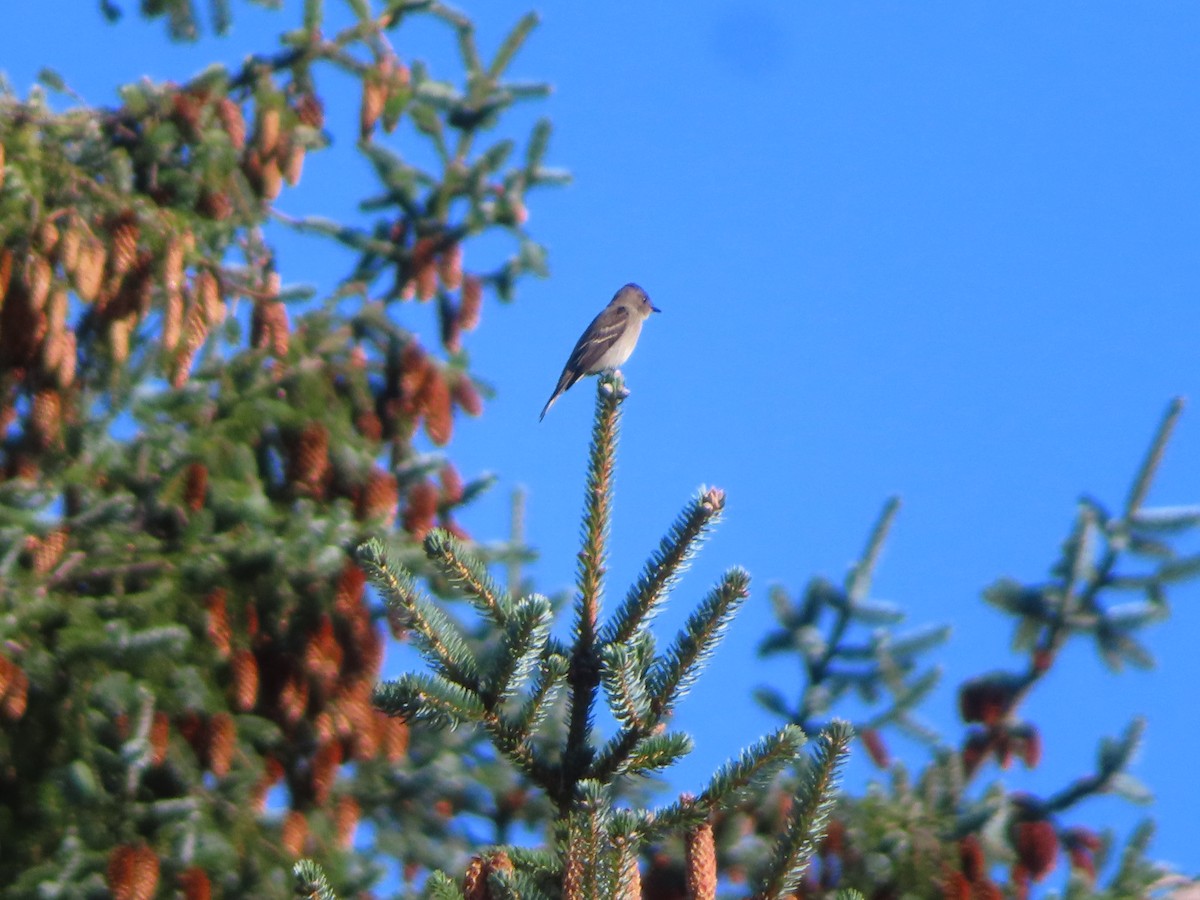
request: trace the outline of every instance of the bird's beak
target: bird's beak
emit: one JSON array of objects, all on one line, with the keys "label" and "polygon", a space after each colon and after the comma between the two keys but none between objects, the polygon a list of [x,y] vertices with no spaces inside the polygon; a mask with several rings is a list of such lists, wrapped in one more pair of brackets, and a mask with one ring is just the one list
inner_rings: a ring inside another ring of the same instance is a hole
[{"label": "bird's beak", "polygon": [[655,306],[651,306],[651,310],[656,313],[662,312],[661,311],[661,310]]}]

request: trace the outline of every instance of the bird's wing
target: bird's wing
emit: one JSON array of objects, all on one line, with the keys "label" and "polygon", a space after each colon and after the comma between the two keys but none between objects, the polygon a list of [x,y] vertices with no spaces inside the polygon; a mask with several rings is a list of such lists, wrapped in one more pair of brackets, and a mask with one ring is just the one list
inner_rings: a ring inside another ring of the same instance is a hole
[{"label": "bird's wing", "polygon": [[602,311],[592,322],[578,341],[564,369],[564,374],[570,372],[575,375],[571,383],[583,375],[591,373],[597,363],[621,336],[624,332],[630,317],[630,311],[624,307],[609,307]]}]

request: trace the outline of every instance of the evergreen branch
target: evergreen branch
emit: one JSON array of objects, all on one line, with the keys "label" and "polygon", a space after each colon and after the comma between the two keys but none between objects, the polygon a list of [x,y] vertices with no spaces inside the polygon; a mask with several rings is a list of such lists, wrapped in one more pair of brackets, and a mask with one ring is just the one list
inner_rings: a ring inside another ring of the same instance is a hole
[{"label": "evergreen branch", "polygon": [[698,675],[700,669],[710,656],[732,617],[748,595],[749,574],[742,569],[734,568],[727,573],[689,618],[666,654],[656,663],[647,680],[650,697],[650,718],[637,728],[623,728],[607,742],[596,758],[590,770],[590,777],[605,782],[618,772],[626,768],[628,756],[641,741],[672,709]]},{"label": "evergreen branch", "polygon": [[622,823],[614,822],[612,829],[612,841],[615,852],[614,868],[615,882],[614,900],[642,900],[641,879],[639,865],[639,853],[638,826],[636,822]]},{"label": "evergreen branch", "polygon": [[418,589],[412,576],[403,569],[392,566],[388,560],[383,544],[375,538],[358,547],[358,560],[373,583],[382,591],[390,613],[398,617],[404,626],[412,628],[417,637],[417,647],[430,664],[449,680],[471,691],[478,690],[479,677],[474,657],[462,636],[444,613]]},{"label": "evergreen branch", "polygon": [[1097,771],[1093,774],[1079,778],[1043,802],[1047,813],[1061,813],[1089,796],[1114,791],[1114,783],[1123,776],[1141,742],[1147,721],[1142,717],[1136,717],[1127,727],[1119,740],[1106,738],[1102,740],[1098,756]]},{"label": "evergreen branch", "polygon": [[803,731],[795,725],[785,725],[775,733],[764,738],[742,752],[736,760],[724,764],[715,774],[709,784],[695,801],[695,805],[706,815],[730,804],[741,798],[748,790],[769,780],[788,765],[794,762],[807,740]]},{"label": "evergreen branch", "polygon": [[428,877],[425,883],[425,892],[429,900],[463,900],[464,896],[462,889],[457,882],[445,873],[439,870],[435,870]]},{"label": "evergreen branch", "polygon": [[820,735],[816,756],[805,766],[785,833],[778,841],[761,888],[753,895],[756,900],[777,900],[796,891],[823,834],[829,814],[834,806],[838,772],[854,733],[848,724],[836,720]]},{"label": "evergreen branch", "polygon": [[497,750],[509,760],[532,781],[548,793],[552,798],[556,798],[561,784],[561,770],[538,757],[531,742],[529,733],[520,729],[517,725],[507,720],[499,713],[493,711],[484,713],[482,721]]},{"label": "evergreen branch", "polygon": [[565,851],[564,855],[562,900],[585,900],[607,896],[605,889],[611,875],[611,861],[607,853],[608,814],[612,804],[605,796],[602,785],[593,781],[583,781],[578,785],[580,794],[569,816]]},{"label": "evergreen branch", "polygon": [[[510,517],[510,528],[509,545],[515,548],[525,548],[525,514],[526,492],[519,487],[513,490]],[[506,575],[507,581],[507,589],[509,596],[519,596],[522,592],[522,556],[519,551],[509,556]]]},{"label": "evergreen branch", "polygon": [[517,688],[543,656],[552,623],[552,609],[548,599],[539,595],[534,595],[519,602],[504,627],[504,632],[491,665],[482,693],[486,704],[489,708],[504,702]]},{"label": "evergreen branch", "polygon": [[625,642],[656,613],[657,609],[685,570],[709,531],[719,519],[725,503],[724,492],[716,488],[702,489],[673,523],[657,549],[651,556],[638,580],[631,588],[613,619],[603,629],[600,640],[604,644],[617,644]]},{"label": "evergreen branch", "polygon": [[893,496],[887,500],[869,537],[862,556],[852,569],[847,579],[846,592],[852,605],[866,598],[883,546],[900,507],[900,497]]},{"label": "evergreen branch", "polygon": [[630,751],[616,775],[638,775],[667,768],[691,752],[694,747],[691,737],[683,732],[672,732],[666,734],[652,735],[643,739]]},{"label": "evergreen branch", "polygon": [[699,675],[700,668],[708,661],[733,616],[748,596],[749,574],[743,569],[736,567],[727,572],[718,584],[691,615],[678,635],[673,645],[655,667],[650,679],[654,712],[658,718],[670,711]]},{"label": "evergreen branch", "polygon": [[528,873],[520,870],[509,871],[496,867],[489,870],[487,880],[489,890],[487,896],[493,900],[553,900],[540,883]]},{"label": "evergreen branch", "polygon": [[438,528],[429,532],[424,541],[425,554],[448,581],[465,595],[480,612],[501,627],[505,625],[511,612],[513,603],[512,598],[489,575],[484,564],[469,554],[462,542],[443,529]]},{"label": "evergreen branch", "polygon": [[314,861],[310,859],[302,859],[293,866],[293,872],[295,879],[295,896],[317,900],[337,900],[337,896],[330,886],[322,868]]},{"label": "evergreen branch", "polygon": [[628,394],[619,375],[613,374],[599,377],[588,470],[582,540],[583,547],[579,555],[578,582],[579,594],[574,632],[575,641],[568,678],[571,690],[569,729],[563,754],[566,797],[591,762],[590,736],[596,691],[600,681],[600,666],[596,651],[596,629],[605,570],[606,546],[610,523],[617,436],[619,429],[619,406]]},{"label": "evergreen branch", "polygon": [[1140,509],[1160,465],[1168,442],[1185,404],[1183,397],[1176,397],[1170,403],[1135,478],[1124,507],[1126,519],[1132,516]]},{"label": "evergreen branch", "polygon": [[533,848],[512,846],[505,849],[517,869],[529,873],[537,878],[562,878],[561,860],[552,850],[543,847]]},{"label": "evergreen branch", "polygon": [[1145,820],[1135,827],[1122,852],[1118,870],[1111,883],[1112,895],[1118,897],[1131,897],[1144,895],[1144,885],[1161,874],[1145,857],[1155,832],[1155,826],[1152,820]]},{"label": "evergreen branch", "polygon": [[380,683],[373,691],[372,702],[377,708],[391,716],[399,717],[409,723],[423,722],[435,727],[455,727],[464,722],[482,722],[485,717],[485,710],[478,696],[441,676],[407,673],[398,679]]},{"label": "evergreen branch", "polygon": [[518,710],[512,721],[512,729],[526,738],[531,735],[538,729],[550,710],[554,699],[567,674],[568,663],[565,657],[552,653],[542,660],[538,674],[530,694]]},{"label": "evergreen branch", "polygon": [[1086,589],[1078,598],[1082,608],[1091,611],[1095,609],[1096,591],[1085,588],[1093,581],[1095,561],[1095,514],[1088,506],[1081,506],[1064,550],[1063,569],[1063,595],[1060,604],[1060,615],[1068,615],[1075,612],[1075,598],[1081,585]]},{"label": "evergreen branch", "polygon": [[645,669],[630,648],[620,644],[610,644],[602,650],[603,667],[602,678],[609,700],[609,706],[616,721],[625,728],[636,730],[647,727],[652,715],[652,710],[645,678]]},{"label": "evergreen branch", "polygon": [[531,12],[522,17],[506,37],[497,52],[488,70],[488,76],[492,79],[498,78],[508,66],[535,27],[539,24],[540,18],[537,13]]},{"label": "evergreen branch", "polygon": [[715,774],[698,798],[686,793],[668,806],[654,812],[649,817],[653,835],[670,834],[689,829],[710,818],[713,813],[741,801],[754,789],[766,783],[787,766],[795,763],[807,739],[803,731],[795,725],[785,725],[781,729],[742,751],[738,758],[724,764]]}]

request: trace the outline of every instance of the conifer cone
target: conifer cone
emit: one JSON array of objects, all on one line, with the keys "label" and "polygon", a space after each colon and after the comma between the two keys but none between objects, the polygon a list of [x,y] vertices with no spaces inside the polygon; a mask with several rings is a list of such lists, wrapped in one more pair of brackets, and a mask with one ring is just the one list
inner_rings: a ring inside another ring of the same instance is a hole
[{"label": "conifer cone", "polygon": [[149,735],[149,741],[151,749],[151,761],[153,765],[160,765],[165,761],[169,747],[170,721],[166,713],[160,710],[154,713]]},{"label": "conifer cone", "polygon": [[715,900],[717,883],[717,869],[716,852],[711,822],[705,822],[688,832],[685,844],[686,872],[687,888],[689,900]]},{"label": "conifer cone", "polygon": [[379,118],[382,114],[387,98],[387,89],[380,79],[369,72],[362,82],[362,94],[360,106],[360,137],[365,140],[370,137]]},{"label": "conifer cone", "polygon": [[452,395],[454,402],[470,416],[477,417],[482,414],[483,404],[482,398],[470,377],[464,371],[455,378],[452,387]]},{"label": "conifer cone", "polygon": [[1039,881],[1052,871],[1056,864],[1058,849],[1058,839],[1056,830],[1052,822],[1046,819],[1032,819],[1019,822],[1015,825],[1014,848],[1019,863],[1032,877],[1034,881]]},{"label": "conifer cone", "polygon": [[182,330],[184,303],[182,290],[177,288],[168,290],[164,309],[161,342],[164,349],[168,351],[174,350],[179,342]]},{"label": "conifer cone", "polygon": [[117,847],[110,853],[107,874],[107,882],[114,900],[151,900],[155,895],[159,878],[159,861],[155,852],[145,845],[122,845]]},{"label": "conifer cone", "polygon": [[355,833],[361,814],[361,809],[359,804],[352,796],[344,795],[338,798],[335,808],[335,828],[339,845],[346,849],[353,847]]},{"label": "conifer cone", "polygon": [[179,885],[185,900],[211,900],[211,883],[205,871],[198,867],[192,867],[183,871],[179,877]]},{"label": "conifer cone", "polygon": [[216,588],[206,597],[205,604],[207,615],[206,635],[220,659],[228,659],[231,652],[232,631],[226,606],[227,594],[224,588]]},{"label": "conifer cone", "polygon": [[311,128],[319,130],[324,127],[324,109],[323,104],[319,97],[312,93],[306,91],[299,96],[295,105],[295,111],[299,122]]},{"label": "conifer cone", "polygon": [[429,481],[420,481],[408,491],[406,508],[402,520],[403,527],[417,539],[422,539],[435,525],[439,495],[437,488]]},{"label": "conifer cone", "polygon": [[464,494],[464,486],[461,476],[453,463],[447,462],[442,467],[439,472],[442,494],[442,501],[449,505],[456,505],[462,501]]},{"label": "conifer cone", "polygon": [[456,242],[443,252],[438,258],[437,262],[438,274],[443,285],[450,290],[458,290],[463,283],[463,262],[464,254],[462,242]]},{"label": "conifer cone", "polygon": [[321,493],[330,465],[328,454],[329,444],[329,431],[323,424],[318,422],[311,422],[302,429],[294,442],[289,463],[288,480],[303,492],[317,495]]},{"label": "conifer cone", "polygon": [[281,150],[279,162],[284,181],[291,186],[297,185],[301,178],[306,151],[305,146],[289,137]]},{"label": "conifer cone", "polygon": [[236,726],[231,714],[219,711],[210,718],[207,729],[207,741],[205,752],[207,767],[216,777],[221,778],[229,773],[236,744]]},{"label": "conifer cone", "polygon": [[113,276],[118,278],[126,273],[133,265],[136,259],[139,230],[135,214],[130,211],[125,211],[119,215],[110,227],[110,242],[111,252],[108,258],[110,270]]},{"label": "conifer cone", "polygon": [[203,463],[193,462],[187,466],[185,477],[184,500],[186,507],[194,512],[198,511],[203,508],[207,497],[208,477],[208,469]]},{"label": "conifer cone", "polygon": [[15,675],[19,668],[16,664],[3,655],[0,655],[0,698],[3,698]]},{"label": "conifer cone", "polygon": [[438,286],[438,278],[436,264],[433,259],[429,259],[416,269],[414,277],[416,298],[421,302],[426,302],[436,297]]},{"label": "conifer cone", "polygon": [[343,658],[343,651],[335,636],[332,620],[327,614],[322,614],[316,628],[311,632],[304,654],[304,665],[312,680],[323,693],[327,694],[332,691],[341,671]]},{"label": "conifer cone", "polygon": [[49,261],[42,254],[34,252],[29,254],[26,261],[24,277],[26,282],[28,294],[28,302],[33,310],[42,310],[51,289],[52,271]]},{"label": "conifer cone", "polygon": [[397,763],[404,759],[407,753],[409,738],[408,726],[404,721],[398,718],[385,717],[381,726],[382,746],[383,754],[389,762]]},{"label": "conifer cone", "polygon": [[337,778],[338,769],[343,761],[341,745],[335,741],[330,741],[319,746],[311,761],[311,785],[313,800],[317,806],[324,807],[327,803]]},{"label": "conifer cone", "polygon": [[859,732],[859,736],[873,763],[880,769],[885,770],[889,768],[891,760],[889,749],[882,736],[876,729],[864,728]]},{"label": "conifer cone", "polygon": [[459,321],[462,330],[469,331],[473,330],[478,326],[481,316],[483,293],[483,285],[481,279],[475,275],[466,275],[463,280],[461,292]]},{"label": "conifer cone", "polygon": [[35,393],[32,402],[29,423],[30,427],[29,432],[36,446],[43,450],[48,449],[57,443],[62,428],[62,397],[56,388],[45,388]]},{"label": "conifer cone", "polygon": [[0,249],[0,308],[2,308],[4,299],[8,291],[11,279],[13,264],[13,254],[10,248],[5,247]]},{"label": "conifer cone", "polygon": [[216,109],[218,118],[229,139],[232,146],[239,151],[244,148],[246,141],[246,133],[245,122],[241,108],[237,103],[228,97],[223,97],[218,101]]},{"label": "conifer cone", "polygon": [[55,382],[60,390],[67,390],[74,382],[76,372],[78,352],[75,331],[67,330],[62,333],[58,340],[62,347],[56,352],[57,360],[57,366],[54,373]]},{"label": "conifer cone", "polygon": [[259,686],[259,671],[257,661],[252,651],[242,649],[234,653],[230,662],[231,683],[230,688],[234,707],[241,712],[248,712],[254,709],[257,702]]},{"label": "conifer cone", "polygon": [[358,499],[356,513],[359,519],[364,520],[383,519],[384,526],[390,529],[394,524],[397,513],[399,497],[399,490],[396,478],[392,473],[387,472],[376,466],[371,471]]},{"label": "conifer cone", "polygon": [[163,287],[169,292],[179,291],[183,287],[185,252],[184,242],[178,238],[171,238],[162,258],[162,279]]},{"label": "conifer cone", "polygon": [[423,388],[421,399],[426,434],[436,446],[445,446],[451,438],[453,429],[453,416],[452,395],[450,387],[442,372],[436,367],[432,367],[430,374]]},{"label": "conifer cone", "polygon": [[27,289],[21,279],[10,279],[9,288],[0,307],[0,364],[12,368],[24,367],[34,363],[48,327],[46,313],[31,307]]},{"label": "conifer cone", "polygon": [[632,847],[622,846],[620,856],[620,869],[616,872],[617,883],[616,900],[643,900],[643,893],[638,856]]},{"label": "conifer cone", "polygon": [[302,719],[308,708],[310,695],[308,680],[301,672],[292,672],[285,680],[278,697],[279,708],[285,722],[293,726]]},{"label": "conifer cone", "polygon": [[281,131],[281,112],[277,107],[273,106],[264,107],[260,104],[258,112],[258,117],[255,141],[256,148],[264,159],[274,154],[278,148]]},{"label": "conifer cone", "polygon": [[79,252],[84,234],[82,225],[77,216],[73,215],[67,217],[55,249],[58,261],[67,275],[73,275],[79,260]]},{"label": "conifer cone", "polygon": [[24,715],[27,708],[29,683],[28,678],[24,670],[14,664],[10,664],[7,687],[3,695],[3,699],[0,703],[0,712],[7,721],[14,722],[20,720]]},{"label": "conifer cone", "polygon": [[304,814],[297,810],[290,810],[286,815],[283,822],[281,833],[281,844],[289,856],[294,858],[301,856],[304,849],[305,842],[308,836],[308,823]]},{"label": "conifer cone", "polygon": [[27,542],[26,548],[28,553],[30,566],[34,572],[40,575],[45,575],[55,568],[61,560],[67,546],[69,537],[69,528],[61,526],[40,537],[31,537]]},{"label": "conifer cone", "polygon": [[92,302],[98,297],[103,279],[106,260],[108,255],[104,244],[92,235],[88,234],[80,247],[79,258],[74,274],[74,284],[78,295],[84,302]]},{"label": "conifer cone", "polygon": [[490,900],[487,882],[487,866],[482,856],[474,856],[468,865],[463,880],[462,889],[464,900]]}]

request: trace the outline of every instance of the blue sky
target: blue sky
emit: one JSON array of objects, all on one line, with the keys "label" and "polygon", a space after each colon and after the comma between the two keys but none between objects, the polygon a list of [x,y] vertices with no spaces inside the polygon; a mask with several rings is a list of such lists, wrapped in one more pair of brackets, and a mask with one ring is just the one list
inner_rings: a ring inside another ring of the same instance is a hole
[{"label": "blue sky", "polygon": [[[979,672],[1021,664],[1008,653],[1009,622],[981,604],[980,590],[1001,575],[1036,582],[1056,559],[1081,492],[1118,504],[1170,397],[1191,396],[1150,503],[1200,503],[1200,365],[1200,171],[1199,6],[1182,2],[771,3],[751,0],[688,4],[553,4],[514,67],[514,75],[553,82],[553,98],[517,114],[518,124],[549,114],[556,124],[548,161],[573,170],[571,187],[531,195],[530,230],[550,247],[551,279],[525,282],[514,306],[486,305],[484,326],[466,342],[476,370],[499,390],[483,419],[459,424],[451,451],[464,472],[495,471],[501,486],[464,519],[480,539],[504,534],[509,490],[528,488],[528,537],[543,555],[532,572],[545,593],[568,588],[573,577],[593,387],[589,381],[568,392],[540,425],[536,418],[577,335],[623,282],[639,281],[659,308],[629,365],[608,596],[618,599],[681,506],[701,483],[726,488],[728,513],[661,620],[667,635],[728,565],[751,571],[753,597],[676,719],[698,748],[672,782],[693,789],[718,764],[776,724],[748,698],[768,678],[787,693],[796,675],[787,665],[752,665],[753,647],[770,622],[766,589],[779,583],[798,593],[813,573],[841,579],[886,497],[899,493],[905,503],[879,569],[875,595],[904,605],[913,624],[952,622],[944,686],[923,708],[926,719],[958,741],[953,685]],[[1134,772],[1157,793],[1155,856],[1193,873],[1200,869],[1193,827],[1200,793],[1193,762],[1200,720],[1186,686],[1200,681],[1200,588],[1175,590],[1172,620],[1148,633],[1158,670],[1108,675],[1089,646],[1073,647],[1024,710],[1046,738],[1043,766],[999,774],[1008,785],[1045,794],[1092,770],[1097,742],[1143,712],[1150,726]],[[182,81],[218,54],[231,61],[267,45],[283,17],[241,8],[230,40],[179,49],[133,18],[114,29],[73,8],[73,31],[49,42],[63,5],[44,2],[7,10],[4,70],[23,93],[41,65],[52,65],[91,102],[113,103],[115,85],[144,76]],[[279,198],[281,210],[349,216],[366,186],[341,189],[338,150],[309,157],[302,187]],[[306,239],[292,239],[279,258],[286,279],[330,286],[346,260]],[[455,75],[450,37],[427,26],[396,47],[431,59],[435,74]],[[1109,822],[1124,831],[1145,812],[1109,799],[1091,801],[1066,823]],[[520,7],[476,3],[482,46],[494,47]],[[352,134],[357,98],[329,110],[331,130]],[[849,770],[855,785],[871,774],[860,759]],[[919,762],[917,748],[894,741],[902,756]]]}]

